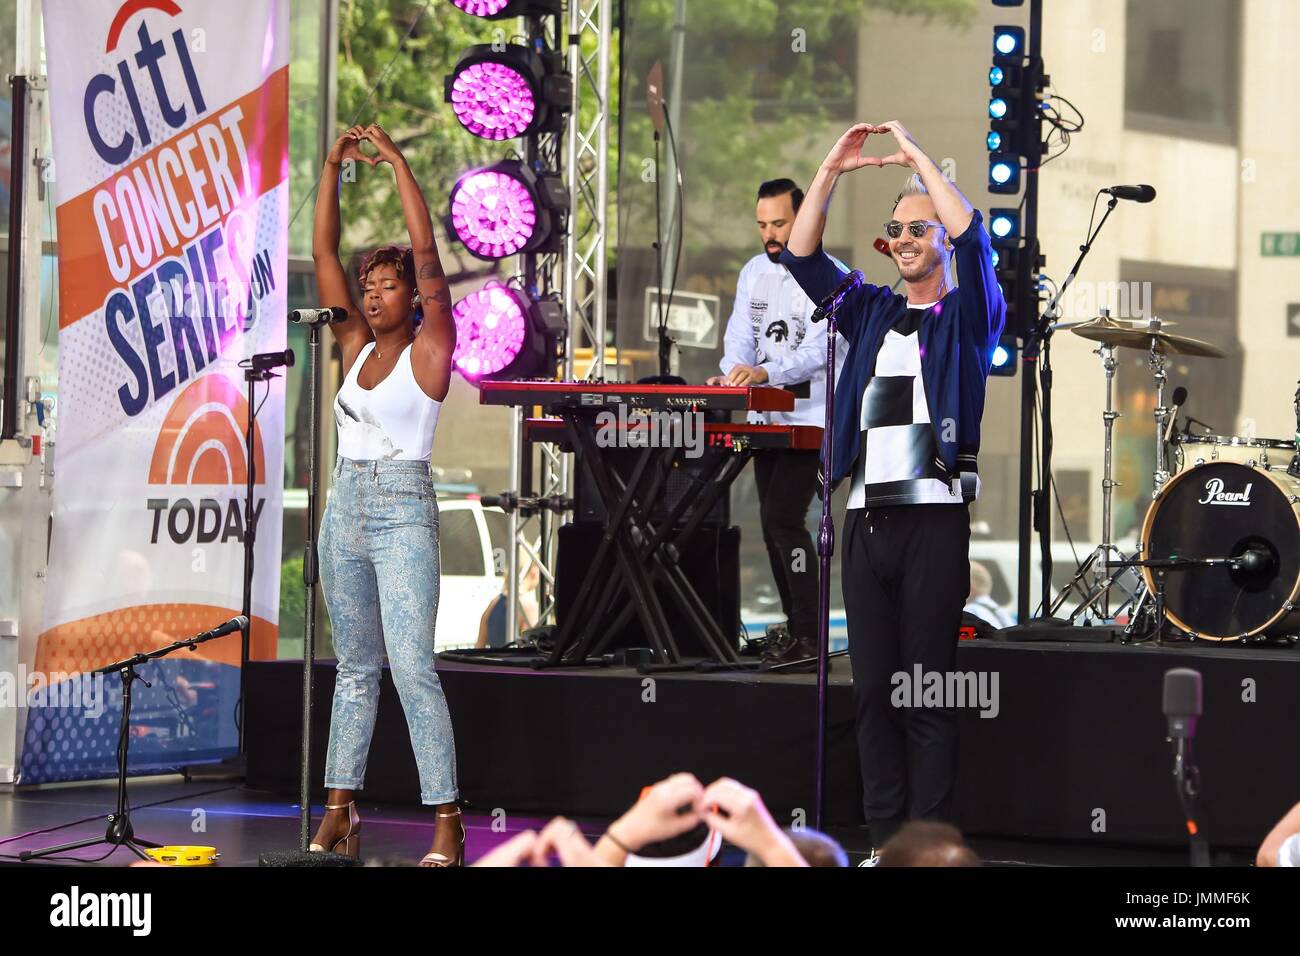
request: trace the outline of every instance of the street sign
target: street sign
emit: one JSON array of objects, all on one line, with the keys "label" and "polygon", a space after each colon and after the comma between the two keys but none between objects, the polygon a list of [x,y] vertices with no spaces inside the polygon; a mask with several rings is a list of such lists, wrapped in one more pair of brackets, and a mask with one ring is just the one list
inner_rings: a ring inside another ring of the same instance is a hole
[{"label": "street sign", "polygon": [[1261,257],[1295,257],[1300,256],[1300,233],[1261,233]]},{"label": "street sign", "polygon": [[[720,298],[715,295],[678,291],[673,292],[671,307],[669,307],[665,290],[663,304],[667,319],[667,326],[669,334],[679,346],[704,349],[715,349],[718,344],[718,319],[720,311]],[[647,342],[658,343],[659,299],[660,290],[656,287],[647,287],[645,292],[644,325],[644,336]]]}]

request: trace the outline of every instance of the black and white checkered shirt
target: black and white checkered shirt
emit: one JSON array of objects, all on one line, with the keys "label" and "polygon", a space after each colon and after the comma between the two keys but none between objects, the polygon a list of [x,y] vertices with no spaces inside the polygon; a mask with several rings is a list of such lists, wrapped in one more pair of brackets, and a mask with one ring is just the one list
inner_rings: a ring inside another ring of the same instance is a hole
[{"label": "black and white checkered shirt", "polygon": [[848,508],[864,508],[909,504],[948,504],[973,501],[979,494],[979,477],[972,469],[945,481],[923,383],[918,332],[922,321],[934,304],[910,307],[905,314],[886,334],[877,357],[875,369],[866,386],[861,407],[861,450],[853,472]]}]

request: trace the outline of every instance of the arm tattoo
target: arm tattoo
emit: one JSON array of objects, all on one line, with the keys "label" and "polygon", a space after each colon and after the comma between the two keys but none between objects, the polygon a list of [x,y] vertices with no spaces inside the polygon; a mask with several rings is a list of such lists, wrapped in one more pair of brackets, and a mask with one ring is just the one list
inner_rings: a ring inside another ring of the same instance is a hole
[{"label": "arm tattoo", "polygon": [[423,297],[426,305],[436,305],[445,310],[450,308],[450,297],[446,288],[439,288],[431,294]]},{"label": "arm tattoo", "polygon": [[444,277],[444,272],[440,262],[437,257],[424,263],[420,268],[418,272],[418,279],[431,279]]}]

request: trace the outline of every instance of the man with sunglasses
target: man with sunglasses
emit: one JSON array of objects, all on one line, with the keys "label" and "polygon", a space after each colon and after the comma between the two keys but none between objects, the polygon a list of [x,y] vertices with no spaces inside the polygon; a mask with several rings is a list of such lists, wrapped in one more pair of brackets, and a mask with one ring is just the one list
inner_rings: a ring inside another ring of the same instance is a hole
[{"label": "man with sunglasses", "polygon": [[[848,358],[835,386],[833,482],[850,477],[848,509],[839,543],[866,818],[873,846],[879,847],[909,818],[947,818],[950,814],[957,759],[957,720],[951,705],[913,707],[913,694],[897,694],[900,673],[916,681],[916,669],[945,678],[954,670],[961,614],[969,587],[969,504],[979,493],[976,459],[991,356],[1004,324],[1006,307],[993,270],[990,243],[980,214],[898,122],[854,125],[831,149],[810,186],[782,259],[811,300],[820,302],[837,288],[845,274],[821,249],[827,209],[840,175],[867,166],[903,166],[912,172],[884,230],[906,294],[866,283],[849,294],[837,314],[838,328],[849,344]],[[893,136],[895,151],[879,158],[860,154],[868,135]]]}]

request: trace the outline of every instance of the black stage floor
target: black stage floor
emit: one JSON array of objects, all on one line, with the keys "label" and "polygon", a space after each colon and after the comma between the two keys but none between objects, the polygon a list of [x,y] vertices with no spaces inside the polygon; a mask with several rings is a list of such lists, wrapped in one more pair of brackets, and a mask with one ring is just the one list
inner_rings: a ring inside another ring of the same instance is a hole
[{"label": "black stage floor", "polygon": [[[130,783],[133,825],[139,837],[163,844],[213,845],[221,852],[220,866],[256,866],[260,854],[296,849],[298,836],[297,802],[232,783],[187,782],[178,776],[135,778]],[[115,781],[0,790],[0,865],[33,866],[17,863],[17,853],[104,835],[106,814],[115,800]],[[1186,865],[1187,853],[1179,848],[1121,846],[1100,841],[1077,842],[1013,840],[971,836],[970,843],[987,866],[1051,867],[1068,866],[1138,867]],[[368,864],[411,865],[427,850],[434,830],[431,813],[408,805],[380,804],[362,800],[358,805],[362,818],[362,857]],[[468,813],[466,859],[471,862],[521,830],[541,828],[547,819],[509,811],[502,813]],[[102,847],[41,861],[41,865],[78,866],[126,866],[136,859],[128,850],[118,849],[106,857]],[[852,865],[864,860],[869,848],[862,832],[854,827],[828,827],[828,831],[846,848]],[[1247,865],[1254,854],[1216,851],[1215,865]],[[580,817],[576,821],[592,841],[605,829],[608,819]],[[719,865],[742,865],[743,853],[727,845],[720,856]],[[196,820],[203,828],[195,833]]]},{"label": "black stage floor", "polygon": [[[1185,840],[1160,702],[1164,671],[1177,665],[1197,668],[1204,676],[1204,713],[1195,747],[1202,785],[1201,828],[1214,847],[1246,851],[1300,798],[1300,761],[1294,760],[1300,686],[1300,655],[1290,649],[1206,645],[1174,647],[970,641],[959,646],[958,669],[997,678],[997,716],[985,718],[973,707],[962,710],[956,822],[969,835],[987,840],[1041,841],[1078,847],[1086,859],[1090,846],[1179,847]],[[641,787],[678,770],[689,770],[707,782],[726,774],[758,789],[780,822],[812,821],[814,676],[672,673],[644,677],[631,668],[534,670],[439,661],[455,727],[460,787],[476,814],[499,808],[526,814],[610,818],[635,800]],[[297,791],[300,726],[301,662],[252,662],[247,675],[248,786],[286,795]],[[833,672],[829,708],[826,829],[852,829],[862,821],[847,660],[838,659]],[[366,798],[393,803],[414,803],[418,788],[408,734],[392,680],[385,670],[380,711],[367,772]],[[333,683],[333,662],[317,663],[313,767],[322,768]]]}]

